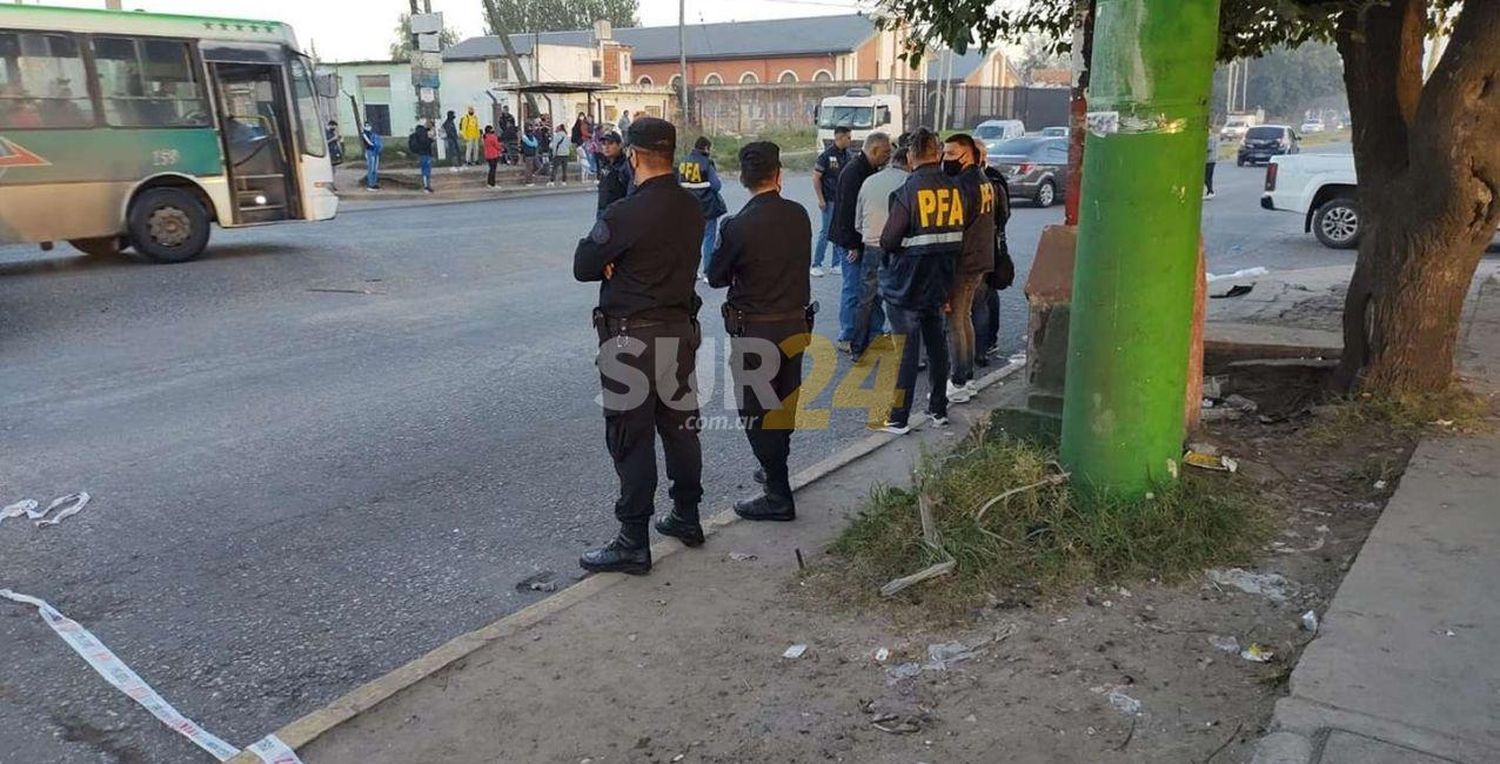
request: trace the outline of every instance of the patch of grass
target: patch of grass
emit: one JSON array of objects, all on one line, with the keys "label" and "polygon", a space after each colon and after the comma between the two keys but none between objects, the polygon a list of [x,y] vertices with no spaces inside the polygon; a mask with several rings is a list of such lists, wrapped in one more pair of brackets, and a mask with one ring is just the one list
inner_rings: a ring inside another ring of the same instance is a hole
[{"label": "patch of grass", "polygon": [[[1176,581],[1211,566],[1247,561],[1271,533],[1265,508],[1237,476],[1187,470],[1178,483],[1160,488],[1148,498],[1127,501],[1092,497],[1065,485],[1045,482],[1058,471],[1053,452],[1027,443],[975,439],[948,455],[925,457],[918,468],[917,483],[930,496],[943,550],[958,562],[954,574],[910,589],[966,607],[985,594],[1019,587],[1051,594],[1085,582],[1105,582],[1152,577]],[[830,549],[843,579],[863,592],[874,592],[881,584],[943,560],[942,554],[923,543],[916,490],[876,488],[866,508]],[[980,514],[979,510],[994,497],[1009,490],[1039,483],[1043,485],[1016,493]]]},{"label": "patch of grass", "polygon": [[811,169],[820,149],[817,144],[816,129],[810,127],[791,130],[772,130],[757,134],[740,135],[726,134],[708,136],[713,144],[712,152],[720,170],[732,172],[738,170],[738,152],[743,145],[756,141],[773,141],[780,147],[783,166],[786,171],[807,171]]},{"label": "patch of grass", "polygon": [[1307,429],[1306,434],[1311,442],[1318,445],[1331,445],[1346,442],[1374,428],[1412,437],[1435,433],[1452,434],[1489,432],[1493,429],[1496,403],[1492,398],[1474,393],[1455,384],[1443,393],[1416,395],[1381,396],[1367,393],[1337,401],[1318,409],[1319,420]]}]

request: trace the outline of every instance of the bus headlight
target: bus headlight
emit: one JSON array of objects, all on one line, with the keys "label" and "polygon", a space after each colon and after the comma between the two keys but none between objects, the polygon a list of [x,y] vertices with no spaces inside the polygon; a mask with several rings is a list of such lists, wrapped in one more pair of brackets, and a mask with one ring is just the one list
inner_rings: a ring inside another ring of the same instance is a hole
[{"label": "bus headlight", "polygon": [[262,194],[255,196],[253,202],[258,206],[263,206],[267,204],[268,200],[266,196]]}]

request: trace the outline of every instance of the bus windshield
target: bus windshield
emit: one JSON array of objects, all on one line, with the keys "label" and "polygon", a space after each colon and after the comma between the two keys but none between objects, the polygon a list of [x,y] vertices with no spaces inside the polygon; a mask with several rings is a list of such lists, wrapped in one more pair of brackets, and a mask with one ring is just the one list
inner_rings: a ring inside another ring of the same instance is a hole
[{"label": "bus windshield", "polygon": [[311,156],[322,157],[326,155],[327,148],[322,121],[318,110],[317,93],[313,79],[313,71],[309,61],[305,56],[297,55],[290,60],[290,75],[302,140],[301,152]]},{"label": "bus windshield", "polygon": [[826,106],[820,110],[819,128],[831,128],[843,126],[858,129],[868,129],[874,126],[874,108],[869,106]]}]

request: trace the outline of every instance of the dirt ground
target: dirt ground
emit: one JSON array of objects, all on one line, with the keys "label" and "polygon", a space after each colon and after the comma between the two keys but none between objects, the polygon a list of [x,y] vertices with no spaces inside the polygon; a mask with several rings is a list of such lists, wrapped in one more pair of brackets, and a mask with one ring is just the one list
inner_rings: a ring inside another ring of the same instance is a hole
[{"label": "dirt ground", "polygon": [[[821,651],[835,656],[819,681],[849,681],[868,693],[837,707],[809,709],[817,719],[843,713],[847,734],[828,752],[842,761],[995,761],[998,754],[1012,760],[1107,761],[1243,761],[1249,758],[1300,651],[1313,636],[1303,624],[1303,613],[1322,614],[1380,513],[1415,445],[1409,438],[1366,427],[1333,444],[1315,436],[1321,420],[1307,415],[1268,425],[1252,415],[1236,421],[1211,423],[1197,438],[1238,459],[1240,471],[1270,502],[1277,535],[1251,570],[1282,575],[1287,582],[1284,602],[1211,581],[1209,576],[1170,587],[1154,581],[1082,589],[1067,597],[1042,600],[1027,591],[996,592],[963,623],[940,628],[914,626],[925,620],[919,595],[912,602],[845,616]],[[815,575],[797,585],[810,617],[832,605],[826,595],[838,588]],[[954,642],[972,649],[975,657],[941,668],[928,659],[929,646]],[[1273,654],[1262,664],[1223,649],[1230,639],[1243,650],[1255,642]],[[908,737],[907,758],[892,755],[892,736]],[[901,664],[922,664],[917,676],[903,678]],[[1282,401],[1274,390],[1261,397],[1273,411]],[[884,663],[873,654],[882,646],[891,651]]]}]

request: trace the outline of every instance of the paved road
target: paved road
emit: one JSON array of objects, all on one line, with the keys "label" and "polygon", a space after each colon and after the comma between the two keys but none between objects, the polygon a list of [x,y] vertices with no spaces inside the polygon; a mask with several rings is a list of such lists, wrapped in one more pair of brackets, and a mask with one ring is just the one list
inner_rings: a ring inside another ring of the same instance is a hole
[{"label": "paved road", "polygon": [[[0,251],[0,503],[87,490],[96,498],[83,514],[45,531],[18,520],[0,525],[0,585],[45,598],[91,629],[190,717],[240,746],[458,634],[474,629],[542,595],[516,592],[515,583],[541,569],[572,576],[578,550],[609,537],[613,474],[603,448],[587,319],[595,290],[570,280],[572,244],[591,219],[591,198],[553,197],[433,206],[395,204],[348,213],[329,223],[216,233],[211,257],[168,268],[15,248]],[[94,676],[31,611],[0,603],[0,762],[196,761],[205,758]],[[1262,173],[1225,164],[1206,217],[1211,271],[1325,265],[1353,257],[1320,248],[1293,217],[1256,207]],[[715,509],[746,492],[747,448],[736,431],[705,433],[706,481]],[[829,430],[798,435],[794,457],[799,466],[815,462],[863,431],[857,412],[837,412]],[[1042,226],[1061,221],[1061,211],[1019,206],[1011,227],[1013,247],[1023,279]],[[1015,291],[1006,294],[1006,350],[1020,347],[1025,306]],[[824,306],[837,304],[837,278],[814,285]],[[795,197],[810,202],[806,176],[791,179]],[[717,316],[718,298],[708,295],[704,316]]]}]

